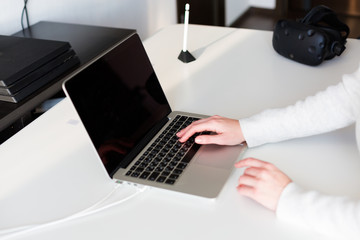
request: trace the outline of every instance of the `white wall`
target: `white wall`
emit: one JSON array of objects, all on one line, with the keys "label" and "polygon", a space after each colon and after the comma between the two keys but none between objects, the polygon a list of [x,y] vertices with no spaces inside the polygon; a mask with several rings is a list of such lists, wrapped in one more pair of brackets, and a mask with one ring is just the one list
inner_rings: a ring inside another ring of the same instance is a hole
[{"label": "white wall", "polygon": [[250,5],[254,7],[266,8],[271,9],[275,9],[276,5],[276,0],[250,0]]},{"label": "white wall", "polygon": [[249,8],[250,0],[226,0],[225,3],[225,25],[228,26],[232,23]]},{"label": "white wall", "polygon": [[231,24],[250,7],[258,7],[262,8],[275,9],[276,5],[276,0],[226,0],[225,5],[225,23],[227,27]]},{"label": "white wall", "polygon": [[[92,25],[136,29],[142,39],[146,39],[160,29],[168,25],[175,24],[177,20],[176,13],[176,0],[28,0],[28,8],[30,25],[42,20],[85,24]],[[9,35],[21,30],[21,24],[20,19],[24,0],[0,0],[0,34],[5,35]],[[275,8],[275,4],[276,0],[226,0],[225,12],[225,24],[228,25],[233,22],[251,6],[269,8]]]},{"label": "white wall", "polygon": [[[42,20],[84,24],[113,27],[138,29],[137,30],[142,40],[148,37],[158,30],[165,26],[176,23],[176,0],[28,0],[28,9],[30,25]],[[21,13],[24,1],[22,0],[0,0],[0,34],[5,35],[9,35],[21,30]]]}]

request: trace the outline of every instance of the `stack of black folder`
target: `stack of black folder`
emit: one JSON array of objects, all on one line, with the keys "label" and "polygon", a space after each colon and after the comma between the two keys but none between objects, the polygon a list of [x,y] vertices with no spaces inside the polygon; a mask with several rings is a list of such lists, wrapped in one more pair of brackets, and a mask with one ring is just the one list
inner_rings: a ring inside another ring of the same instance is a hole
[{"label": "stack of black folder", "polygon": [[75,53],[68,42],[57,41],[18,37],[10,36],[0,36],[0,101],[4,101],[17,103],[31,94],[43,86],[71,69],[75,66],[79,64],[79,60]]}]

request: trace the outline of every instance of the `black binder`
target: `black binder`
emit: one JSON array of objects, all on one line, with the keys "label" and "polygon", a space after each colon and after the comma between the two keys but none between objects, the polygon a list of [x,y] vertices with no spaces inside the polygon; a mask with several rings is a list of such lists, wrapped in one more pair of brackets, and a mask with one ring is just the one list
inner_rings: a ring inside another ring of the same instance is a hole
[{"label": "black binder", "polygon": [[20,101],[47,83],[63,74],[79,63],[79,60],[68,42],[47,40],[9,36],[0,36],[0,100],[16,103]]}]

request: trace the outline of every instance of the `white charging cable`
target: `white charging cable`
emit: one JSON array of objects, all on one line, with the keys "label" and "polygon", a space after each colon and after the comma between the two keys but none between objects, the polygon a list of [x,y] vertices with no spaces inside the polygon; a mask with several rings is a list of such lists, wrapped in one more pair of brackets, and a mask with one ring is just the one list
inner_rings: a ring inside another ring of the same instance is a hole
[{"label": "white charging cable", "polygon": [[6,229],[0,230],[0,239],[2,240],[9,239],[13,237],[31,232],[37,230],[48,227],[65,222],[83,217],[88,216],[120,204],[125,202],[133,198],[146,190],[149,187],[137,185],[136,188],[136,192],[126,197],[101,207],[98,207],[111,197],[122,184],[118,184],[118,181],[113,190],[103,198],[91,206],[81,211],[66,217],[52,221],[47,222],[39,224],[27,225]]}]

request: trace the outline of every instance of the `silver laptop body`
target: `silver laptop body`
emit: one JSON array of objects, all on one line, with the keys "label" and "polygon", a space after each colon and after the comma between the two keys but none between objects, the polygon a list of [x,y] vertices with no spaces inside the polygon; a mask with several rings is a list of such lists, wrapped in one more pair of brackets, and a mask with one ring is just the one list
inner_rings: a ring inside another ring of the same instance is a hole
[{"label": "silver laptop body", "polygon": [[[172,111],[168,103],[140,39],[136,32],[108,51],[102,54],[67,78],[63,85],[63,89],[73,105],[90,138],[94,148],[108,173],[110,177],[119,181],[151,186],[209,198],[217,197],[232,171],[234,163],[245,149],[246,145],[230,146],[207,145],[201,146],[197,145],[183,152],[184,157],[189,156],[187,160],[169,159],[181,154],[179,149],[184,148],[184,144],[179,143],[174,137],[167,137],[172,139],[172,145],[165,143],[164,147],[159,147],[160,137],[171,136],[166,131],[175,125],[179,125],[171,122],[183,120],[180,124],[188,123],[208,116],[182,112]],[[168,161],[162,162],[158,161],[162,157],[169,157]],[[173,146],[177,145],[176,151]]]}]

